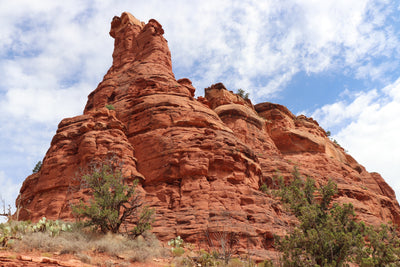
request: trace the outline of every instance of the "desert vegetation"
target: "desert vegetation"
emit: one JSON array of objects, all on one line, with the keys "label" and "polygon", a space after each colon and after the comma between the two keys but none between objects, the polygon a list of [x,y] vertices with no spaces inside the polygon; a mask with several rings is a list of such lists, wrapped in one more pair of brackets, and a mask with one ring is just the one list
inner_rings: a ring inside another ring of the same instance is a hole
[{"label": "desert vegetation", "polygon": [[[293,180],[285,182],[282,177],[278,177],[274,182],[273,188],[268,192],[278,198],[297,219],[299,223],[287,236],[275,237],[275,247],[283,253],[279,262],[280,266],[347,266],[351,263],[361,266],[400,266],[400,240],[395,226],[391,224],[383,224],[377,227],[367,225],[363,222],[357,220],[355,212],[351,203],[345,204],[338,204],[333,202],[334,198],[338,191],[336,184],[330,180],[324,185],[317,188],[313,179],[302,177],[295,167],[293,174]],[[267,187],[263,186],[261,190],[266,191]],[[278,263],[268,262],[272,266]]]},{"label": "desert vegetation", "polygon": [[109,110],[115,110],[115,108],[112,104],[108,104],[104,106]]},{"label": "desert vegetation", "polygon": [[33,167],[32,173],[36,173],[40,171],[42,165],[42,161],[38,161],[34,168]]},{"label": "desert vegetation", "polygon": [[[237,232],[229,232],[226,228],[208,229],[203,233],[207,249],[195,249],[194,245],[186,242],[179,236],[171,240],[163,247],[154,235],[149,232],[155,211],[145,206],[136,189],[138,181],[124,176],[121,163],[111,157],[105,161],[92,163],[88,167],[88,171],[79,178],[79,190],[85,188],[91,192],[91,199],[71,205],[73,212],[77,217],[77,222],[50,221],[43,217],[38,223],[27,221],[13,221],[10,212],[4,212],[3,216],[8,216],[8,222],[0,224],[0,247],[17,252],[27,252],[38,251],[47,255],[59,255],[70,254],[87,264],[104,265],[97,257],[100,253],[111,258],[110,264],[128,265],[134,261],[145,261],[156,258],[169,257],[168,263],[172,266],[346,266],[352,264],[359,266],[400,266],[400,240],[395,227],[391,224],[383,224],[379,226],[370,226],[357,220],[352,204],[338,204],[333,201],[338,192],[337,184],[330,180],[325,184],[318,187],[313,179],[301,176],[295,167],[292,179],[285,180],[279,175],[268,185],[261,185],[260,190],[281,202],[287,210],[297,218],[298,223],[287,236],[275,236],[274,246],[281,256],[273,261],[268,259],[257,264],[251,260],[251,255],[237,255],[236,247],[240,239]],[[123,224],[131,225],[130,230],[120,231]]]},{"label": "desert vegetation", "polygon": [[[169,256],[168,250],[162,247],[154,235],[149,232],[154,215],[154,209],[145,206],[136,189],[138,181],[123,176],[122,164],[111,156],[102,162],[91,162],[84,174],[78,177],[78,185],[70,190],[77,190],[84,189],[89,190],[91,197],[86,201],[81,201],[75,204],[71,204],[71,208],[77,219],[75,223],[47,220],[44,216],[37,224],[29,221],[13,221],[10,210],[1,215],[8,217],[8,221],[0,225],[0,247],[9,250],[19,252],[29,252],[36,251],[50,255],[72,254],[85,263],[104,265],[96,259],[96,255],[104,254],[112,258],[118,259],[118,264],[127,265],[133,261],[144,261],[155,258]],[[119,228],[125,223],[124,232]],[[38,164],[34,169],[38,169]]]},{"label": "desert vegetation", "polygon": [[168,256],[168,250],[162,247],[154,235],[148,232],[144,233],[140,238],[131,238],[125,235],[109,233],[105,234],[86,227],[81,223],[70,223],[58,221],[53,221],[42,218],[38,223],[34,223],[27,221],[10,221],[6,223],[0,224],[0,246],[4,249],[20,253],[27,252],[38,252],[42,255],[48,256],[69,254],[73,255],[80,260],[85,263],[103,266],[104,262],[97,258],[98,255],[105,255],[119,264],[126,265],[133,261],[139,261],[143,262],[150,259],[164,257]]},{"label": "desert vegetation", "polygon": [[87,174],[82,175],[78,180],[78,189],[89,189],[92,194],[92,198],[87,201],[82,200],[77,204],[71,204],[72,212],[80,219],[84,219],[85,226],[93,226],[99,229],[103,233],[111,232],[118,233],[122,224],[136,224],[130,234],[138,236],[147,230],[151,229],[151,223],[153,219],[154,210],[144,206],[140,196],[137,192],[136,188],[139,180],[133,180],[129,177],[123,177],[123,163],[120,162],[112,155],[105,160],[100,162],[92,162],[88,167]]},{"label": "desert vegetation", "polygon": [[244,90],[240,88],[241,89],[238,89],[236,94],[241,97],[245,100],[248,100],[249,98],[249,93],[246,93],[245,90]]}]

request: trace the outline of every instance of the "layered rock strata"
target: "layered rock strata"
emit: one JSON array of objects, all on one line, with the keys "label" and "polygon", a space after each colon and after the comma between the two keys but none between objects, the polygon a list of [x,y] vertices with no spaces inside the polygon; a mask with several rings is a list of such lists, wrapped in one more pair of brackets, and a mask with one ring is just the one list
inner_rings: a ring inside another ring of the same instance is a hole
[{"label": "layered rock strata", "polygon": [[[253,255],[271,257],[273,234],[284,234],[295,221],[275,199],[259,191],[261,183],[271,184],[273,177],[279,174],[289,179],[295,165],[305,175],[314,178],[320,185],[332,179],[338,184],[339,194],[335,201],[346,203],[351,202],[356,208],[359,218],[373,224],[392,221],[400,225],[400,209],[393,191],[377,173],[369,173],[339,146],[331,141],[317,122],[304,116],[295,116],[285,107],[277,104],[263,103],[253,106],[251,102],[227,90],[223,84],[217,84],[205,89],[205,97],[194,98],[195,89],[189,79],[176,80],[172,71],[171,57],[162,26],[153,18],[146,25],[127,12],[112,20],[110,34],[115,40],[112,65],[103,80],[89,96],[83,115],[62,120],[45,156],[41,171],[26,178],[17,200],[18,220],[37,220],[44,216],[50,219],[72,220],[70,203],[86,197],[88,193],[81,190],[73,190],[79,170],[84,169],[90,161],[104,159],[110,152],[124,163],[124,174],[133,179],[139,179],[145,202],[156,209],[156,219],[153,230],[160,239],[165,240],[181,235],[186,241],[205,245],[209,234],[215,232],[233,232],[246,242],[241,242],[241,250],[251,250]],[[106,109],[107,105],[112,106],[115,110]]]}]

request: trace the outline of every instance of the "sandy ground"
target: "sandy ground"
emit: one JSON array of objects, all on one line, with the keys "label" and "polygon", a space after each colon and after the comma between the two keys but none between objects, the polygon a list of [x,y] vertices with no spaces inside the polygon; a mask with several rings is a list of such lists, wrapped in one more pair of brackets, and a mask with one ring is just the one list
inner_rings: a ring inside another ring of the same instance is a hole
[{"label": "sandy ground", "polygon": [[170,264],[171,259],[155,259],[142,263],[136,262],[132,263],[122,258],[112,258],[104,254],[94,254],[87,257],[76,255],[65,254],[61,255],[37,252],[17,252],[6,250],[0,250],[0,266],[10,267],[13,266],[67,266],[65,267],[80,266],[84,267],[87,266],[133,266],[137,267],[146,266],[152,267],[167,266]]}]

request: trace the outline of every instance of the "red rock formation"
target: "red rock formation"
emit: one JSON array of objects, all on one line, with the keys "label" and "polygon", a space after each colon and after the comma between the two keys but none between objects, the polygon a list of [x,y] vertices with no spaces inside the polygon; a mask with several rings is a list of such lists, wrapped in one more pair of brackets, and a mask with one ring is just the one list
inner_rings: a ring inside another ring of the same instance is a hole
[{"label": "red rock formation", "polygon": [[[377,173],[369,173],[340,147],[332,142],[317,122],[304,116],[295,116],[286,108],[278,104],[264,103],[255,106],[228,90],[220,83],[205,89],[205,97],[194,98],[194,88],[188,79],[176,80],[172,71],[170,52],[160,24],[152,19],[145,25],[126,12],[112,20],[110,34],[115,40],[113,63],[103,80],[89,96],[83,115],[62,120],[45,157],[41,170],[26,179],[17,200],[19,219],[37,220],[43,216],[53,219],[72,219],[69,204],[84,196],[83,192],[71,190],[77,171],[86,166],[92,159],[101,159],[111,152],[124,162],[124,171],[127,176],[140,179],[146,202],[156,209],[157,215],[153,230],[163,241],[181,235],[186,241],[200,243],[205,240],[204,232],[216,229],[238,233],[249,242],[241,242],[242,249],[251,249],[253,254],[268,258],[273,234],[284,234],[294,219],[285,212],[277,201],[259,191],[259,186],[264,182],[269,184],[278,171],[285,177],[290,177],[293,167],[297,166],[301,173],[313,177],[320,185],[332,178],[338,185],[340,193],[336,201],[353,203],[359,213],[360,218],[370,223],[393,221],[400,224],[400,209],[392,190]],[[106,110],[105,105],[112,105],[116,111]]]},{"label": "red rock formation", "polygon": [[20,194],[17,200],[17,208],[20,208],[18,214],[18,219],[23,220],[31,219],[35,221],[39,220],[41,217],[67,219],[71,219],[70,203],[83,196],[82,194],[71,192],[77,181],[77,176],[81,170],[84,170],[87,165],[95,159],[103,159],[111,152],[116,155],[119,159],[125,163],[125,174],[130,177],[143,179],[144,178],[136,169],[136,160],[133,155],[134,151],[132,146],[128,141],[125,134],[125,127],[115,116],[115,112],[111,111],[104,107],[104,108],[89,112],[84,115],[62,120],[58,126],[58,130],[51,143],[50,149],[48,150],[44,159],[42,167],[39,172],[31,175],[25,180],[20,190]]}]

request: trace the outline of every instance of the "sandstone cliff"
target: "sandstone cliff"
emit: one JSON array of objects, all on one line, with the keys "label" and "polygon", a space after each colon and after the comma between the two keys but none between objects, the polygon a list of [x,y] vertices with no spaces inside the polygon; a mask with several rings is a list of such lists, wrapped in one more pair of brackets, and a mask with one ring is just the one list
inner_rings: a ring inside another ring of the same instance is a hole
[{"label": "sandstone cliff", "polygon": [[[85,192],[72,190],[77,172],[94,159],[102,159],[112,152],[124,163],[125,174],[138,179],[147,203],[156,209],[156,219],[153,230],[161,240],[166,240],[179,235],[189,242],[201,243],[205,240],[204,231],[216,229],[236,232],[251,241],[242,247],[251,250],[254,255],[268,256],[274,234],[285,234],[294,220],[277,201],[259,191],[261,183],[269,184],[278,172],[283,176],[289,178],[295,165],[302,174],[313,178],[321,185],[331,178],[338,184],[339,194],[335,201],[354,204],[360,219],[373,224],[392,221],[400,225],[400,208],[393,191],[377,173],[369,173],[340,147],[332,142],[317,122],[304,116],[295,116],[285,107],[277,104],[263,103],[255,105],[226,89],[223,84],[216,84],[206,88],[204,97],[194,98],[195,89],[189,79],[176,80],[172,71],[171,57],[162,26],[154,19],[145,24],[126,12],[112,20],[110,34],[115,40],[112,65],[103,80],[89,96],[83,115],[62,120],[47,152],[40,171],[26,178],[16,202],[19,209],[18,218],[36,220],[44,216],[50,219],[72,219],[69,203],[86,196]],[[115,110],[108,110],[105,105],[113,105]]]}]

